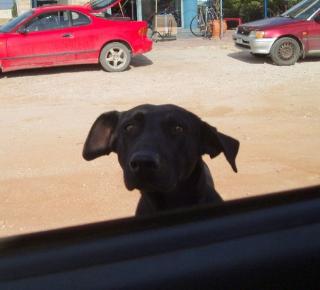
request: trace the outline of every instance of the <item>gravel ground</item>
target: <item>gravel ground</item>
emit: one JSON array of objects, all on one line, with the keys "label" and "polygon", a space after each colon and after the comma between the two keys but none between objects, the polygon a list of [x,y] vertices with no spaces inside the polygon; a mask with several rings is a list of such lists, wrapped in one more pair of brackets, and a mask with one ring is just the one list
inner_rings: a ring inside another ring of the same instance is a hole
[{"label": "gravel ground", "polygon": [[212,159],[204,157],[214,177],[217,190],[225,200],[240,198],[320,183],[320,81],[320,60],[315,59],[302,61],[291,67],[279,67],[272,65],[268,59],[255,58],[246,51],[233,47],[229,33],[223,41],[186,38],[175,41],[156,43],[152,52],[135,58],[130,69],[122,73],[105,73],[98,65],[80,66],[12,72],[0,75],[0,130],[1,134],[0,153],[0,236],[4,236],[117,218],[133,215],[139,196],[137,191],[130,192],[125,189],[122,178],[122,173],[115,154],[89,162],[84,161],[81,156],[82,147],[91,124],[100,113],[111,110],[124,110],[143,103],[163,104],[172,103],[189,109],[223,132],[240,140],[241,146],[237,161],[239,172],[235,175],[222,156]]}]

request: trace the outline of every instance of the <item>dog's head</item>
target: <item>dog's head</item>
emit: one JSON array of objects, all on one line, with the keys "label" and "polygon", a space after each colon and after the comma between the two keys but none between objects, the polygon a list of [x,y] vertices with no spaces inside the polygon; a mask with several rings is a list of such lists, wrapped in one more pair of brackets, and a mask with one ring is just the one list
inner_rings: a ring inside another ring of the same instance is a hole
[{"label": "dog's head", "polygon": [[235,161],[239,146],[239,142],[232,138],[219,132],[213,127],[202,121],[195,115],[182,108],[172,105],[142,105],[124,112],[111,111],[100,115],[94,123],[90,131],[84,146],[83,157],[87,160],[91,160],[103,155],[107,155],[113,152],[117,153],[119,162],[124,172],[124,178],[126,186],[129,190],[136,188],[142,191],[155,191],[168,192],[173,190],[178,183],[189,177],[203,154],[208,154],[213,158],[222,152],[235,172],[237,171]]}]

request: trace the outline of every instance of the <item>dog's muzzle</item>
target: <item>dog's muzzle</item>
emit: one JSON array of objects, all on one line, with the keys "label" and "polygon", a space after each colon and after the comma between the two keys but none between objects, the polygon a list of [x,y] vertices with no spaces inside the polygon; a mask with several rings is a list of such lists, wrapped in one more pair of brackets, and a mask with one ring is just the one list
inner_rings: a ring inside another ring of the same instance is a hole
[{"label": "dog's muzzle", "polygon": [[160,168],[160,159],[158,154],[152,152],[144,151],[140,151],[142,152],[137,152],[133,153],[130,159],[129,163],[129,167],[132,173],[137,174],[149,174],[156,173]]},{"label": "dog's muzzle", "polygon": [[165,192],[172,190],[176,182],[175,177],[167,163],[163,160],[157,152],[150,151],[144,150],[133,152],[127,163],[126,169],[124,171],[124,178],[126,186],[128,190],[137,189],[144,192],[148,191],[152,191]]}]

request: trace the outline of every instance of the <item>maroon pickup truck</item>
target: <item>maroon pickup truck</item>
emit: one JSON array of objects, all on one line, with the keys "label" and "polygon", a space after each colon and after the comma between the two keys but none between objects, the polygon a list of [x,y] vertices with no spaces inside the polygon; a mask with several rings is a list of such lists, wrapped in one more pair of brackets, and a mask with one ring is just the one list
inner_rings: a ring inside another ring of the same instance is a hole
[{"label": "maroon pickup truck", "polygon": [[252,54],[257,56],[264,55],[270,56],[274,63],[278,65],[294,65],[298,59],[308,56],[320,56],[320,0],[304,0],[299,3],[278,17],[269,18],[243,24],[239,26],[233,36],[235,43],[250,48]]}]

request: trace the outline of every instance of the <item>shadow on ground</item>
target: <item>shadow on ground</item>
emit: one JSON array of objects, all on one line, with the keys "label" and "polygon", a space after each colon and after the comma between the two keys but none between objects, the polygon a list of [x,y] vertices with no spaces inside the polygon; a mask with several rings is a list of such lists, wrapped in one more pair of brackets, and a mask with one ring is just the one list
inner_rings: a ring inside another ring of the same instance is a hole
[{"label": "shadow on ground", "polygon": [[320,57],[314,56],[308,56],[310,57],[306,57],[305,59],[301,59],[300,58],[299,63],[307,62],[305,63],[314,62],[320,63]]},{"label": "shadow on ground", "polygon": [[143,55],[139,55],[134,57],[133,57],[131,61],[131,66],[136,67],[142,67],[150,65],[154,64],[153,63],[150,59]]},{"label": "shadow on ground", "polygon": [[272,62],[270,58],[266,56],[258,55],[252,55],[250,52],[246,51],[238,51],[240,52],[236,52],[228,54],[228,56],[232,58],[246,63],[253,64],[263,64],[265,63],[272,64]]},{"label": "shadow on ground", "polygon": [[[87,65],[81,65],[63,66],[55,67],[39,68],[9,72],[4,73],[0,74],[0,77],[13,78],[31,76],[46,75],[50,75],[66,73],[90,72],[95,71],[104,71],[99,64],[89,64]],[[139,55],[132,58],[130,66],[127,70],[131,70],[131,67],[142,67],[147,66],[153,64],[153,63],[150,59],[143,55]]]},{"label": "shadow on ground", "polygon": [[[243,50],[241,51],[240,51],[228,54],[228,56],[232,58],[246,63],[253,64],[265,64],[265,63],[269,64],[273,64],[273,63],[270,57],[261,55],[254,55],[247,51],[248,50]],[[298,63],[303,63],[316,62],[320,62],[320,58],[318,57],[306,57],[308,58],[298,60]]]},{"label": "shadow on ground", "polygon": [[11,78],[14,77],[23,77],[30,76],[47,75],[51,75],[65,73],[75,73],[85,71],[99,71],[103,69],[98,65],[96,64],[90,64],[88,65],[82,65],[62,66],[58,67],[42,68],[38,68],[26,70],[16,71],[3,73],[3,77]]}]

